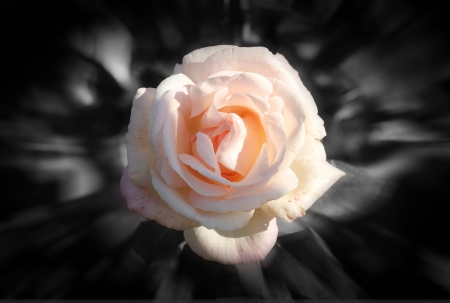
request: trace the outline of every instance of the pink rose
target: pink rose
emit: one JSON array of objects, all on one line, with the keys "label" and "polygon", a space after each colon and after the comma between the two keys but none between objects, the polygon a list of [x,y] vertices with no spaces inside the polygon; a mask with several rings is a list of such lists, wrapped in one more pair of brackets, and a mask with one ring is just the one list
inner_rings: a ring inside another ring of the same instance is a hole
[{"label": "pink rose", "polygon": [[290,221],[304,215],[307,209],[345,173],[326,162],[326,156],[321,140],[326,133],[312,96],[302,83],[297,73],[281,54],[274,55],[263,47],[248,48],[224,45],[198,49],[185,56],[181,65],[175,65],[174,73],[155,88],[140,88],[135,95],[127,136],[128,164],[121,181],[121,189],[130,209],[147,219],[154,220],[168,228],[183,230],[187,244],[201,257],[226,264],[248,263],[264,259],[276,242],[278,230],[275,217]]}]

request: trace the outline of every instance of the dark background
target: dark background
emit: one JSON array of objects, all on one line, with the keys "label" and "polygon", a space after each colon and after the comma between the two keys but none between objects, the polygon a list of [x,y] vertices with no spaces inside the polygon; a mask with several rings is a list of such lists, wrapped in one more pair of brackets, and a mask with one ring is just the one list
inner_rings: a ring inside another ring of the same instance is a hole
[{"label": "dark background", "polygon": [[133,95],[138,87],[156,87],[191,50],[214,45],[265,46],[274,53],[281,52],[296,70],[314,97],[328,134],[323,141],[329,158],[339,160],[352,179],[341,182],[312,208],[305,221],[324,239],[347,273],[373,299],[441,299],[450,297],[450,268],[449,215],[450,114],[449,3],[444,1],[276,0],[167,0],[163,1],[62,1],[58,3],[1,1],[2,97],[0,104],[0,186],[3,198],[0,205],[0,298],[92,298],[151,298],[158,287],[148,282],[151,274],[131,248],[131,236],[142,219],[128,210],[117,185],[126,162],[125,138]]}]

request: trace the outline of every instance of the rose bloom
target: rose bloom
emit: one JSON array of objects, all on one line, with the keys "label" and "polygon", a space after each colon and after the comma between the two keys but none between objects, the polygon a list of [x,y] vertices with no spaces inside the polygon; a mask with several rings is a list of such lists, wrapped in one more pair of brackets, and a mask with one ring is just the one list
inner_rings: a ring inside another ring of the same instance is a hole
[{"label": "rose bloom", "polygon": [[183,230],[186,241],[193,251],[205,259],[227,264],[247,263],[263,260],[276,242],[278,232],[276,217],[289,222],[304,215],[307,209],[345,173],[326,162],[326,155],[321,140],[326,134],[314,100],[302,83],[297,73],[281,54],[274,55],[263,47],[240,47],[223,45],[198,49],[183,57],[182,65],[175,65],[173,74],[159,84],[157,88],[140,88],[135,95],[126,139],[128,163],[121,180],[121,189],[130,209],[147,219],[176,230]]}]

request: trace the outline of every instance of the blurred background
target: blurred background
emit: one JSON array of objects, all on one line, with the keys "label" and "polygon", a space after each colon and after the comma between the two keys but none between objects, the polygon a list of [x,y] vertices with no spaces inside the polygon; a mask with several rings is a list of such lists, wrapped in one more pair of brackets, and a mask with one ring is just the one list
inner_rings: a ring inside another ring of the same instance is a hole
[{"label": "blurred background", "polygon": [[314,97],[328,133],[323,141],[328,155],[350,177],[338,182],[311,210],[300,224],[308,224],[323,238],[348,275],[373,299],[442,299],[450,297],[450,249],[448,216],[450,159],[450,64],[449,52],[450,3],[444,1],[276,0],[230,0],[98,1],[22,2],[1,0],[2,98],[0,105],[0,186],[3,198],[0,204],[0,299],[153,298],[158,288],[158,281],[131,248],[131,237],[142,219],[129,211],[119,189],[119,180],[126,163],[125,136],[134,92],[140,87],[156,87],[191,50],[211,45],[265,46],[274,53],[279,52],[288,59]]}]

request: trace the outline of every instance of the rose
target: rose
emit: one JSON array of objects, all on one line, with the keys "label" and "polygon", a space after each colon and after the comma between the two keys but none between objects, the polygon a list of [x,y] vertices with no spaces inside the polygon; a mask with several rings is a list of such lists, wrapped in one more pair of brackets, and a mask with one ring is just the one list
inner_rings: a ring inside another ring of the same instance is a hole
[{"label": "rose", "polygon": [[298,74],[281,54],[274,55],[265,48],[260,47],[244,48],[232,46],[216,46],[196,50],[185,56],[181,65],[176,65],[173,73],[156,88],[139,88],[134,99],[126,140],[128,164],[121,181],[121,189],[130,209],[147,219],[156,221],[166,227],[184,231],[185,240],[194,252],[206,259],[226,264],[248,263],[264,259],[276,242],[278,230],[275,217],[290,221],[304,215],[305,211],[333,184],[345,174],[325,161],[326,157],[321,140],[325,135],[325,130],[312,97],[299,78]]}]

